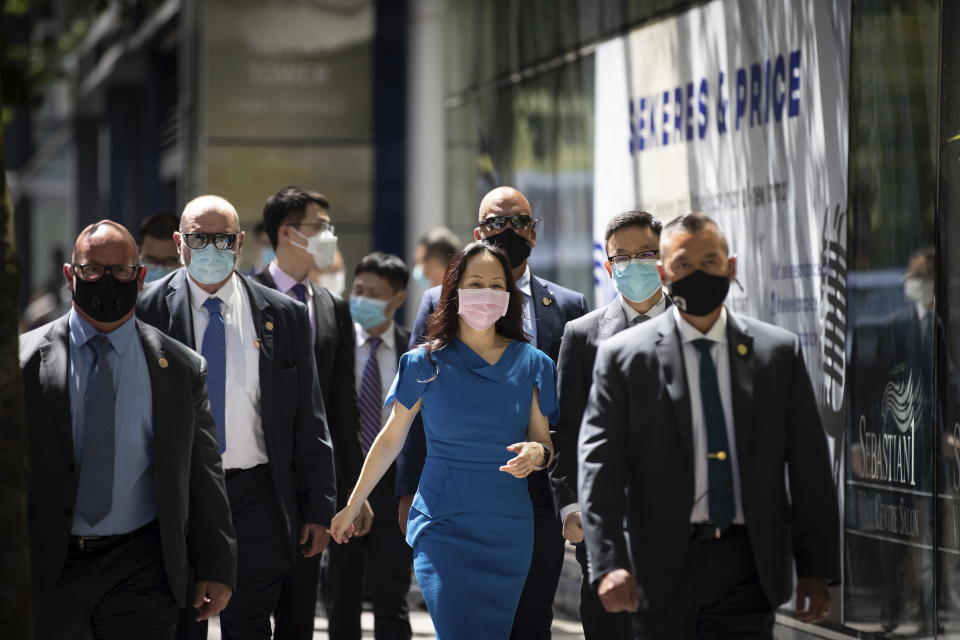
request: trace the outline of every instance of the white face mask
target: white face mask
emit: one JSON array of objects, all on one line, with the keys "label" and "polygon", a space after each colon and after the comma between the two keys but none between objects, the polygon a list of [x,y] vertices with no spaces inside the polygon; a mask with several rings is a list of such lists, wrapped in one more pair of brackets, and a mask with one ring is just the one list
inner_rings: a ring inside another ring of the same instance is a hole
[{"label": "white face mask", "polygon": [[934,283],[932,279],[911,277],[904,280],[904,293],[907,298],[925,307],[931,307],[934,302]]},{"label": "white face mask", "polygon": [[293,231],[307,242],[306,246],[295,243],[291,239],[291,244],[311,254],[318,269],[325,269],[333,263],[337,246],[337,237],[330,231],[323,231],[311,237],[307,237],[300,232],[295,228],[289,227]]},{"label": "white face mask", "polygon": [[341,269],[335,272],[323,273],[318,275],[316,280],[318,285],[325,288],[338,296],[342,297],[345,287],[345,273]]}]

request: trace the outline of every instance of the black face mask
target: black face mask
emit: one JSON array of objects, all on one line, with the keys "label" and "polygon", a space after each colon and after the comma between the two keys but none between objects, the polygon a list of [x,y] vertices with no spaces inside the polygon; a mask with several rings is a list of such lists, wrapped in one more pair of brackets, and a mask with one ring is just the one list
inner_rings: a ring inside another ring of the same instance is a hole
[{"label": "black face mask", "polygon": [[73,295],[73,300],[77,307],[91,318],[99,322],[108,323],[116,321],[123,317],[134,308],[138,293],[138,278],[134,278],[128,282],[119,282],[114,279],[111,273],[105,273],[98,281],[86,281],[76,276]]},{"label": "black face mask", "polygon": [[507,254],[511,268],[516,268],[528,258],[531,252],[532,248],[528,240],[519,235],[512,229],[509,228],[497,234],[484,239],[484,241],[501,249]]},{"label": "black face mask", "polygon": [[669,295],[678,309],[691,315],[701,317],[707,315],[722,305],[728,293],[730,285],[729,276],[710,275],[700,269],[685,277],[667,285]]}]

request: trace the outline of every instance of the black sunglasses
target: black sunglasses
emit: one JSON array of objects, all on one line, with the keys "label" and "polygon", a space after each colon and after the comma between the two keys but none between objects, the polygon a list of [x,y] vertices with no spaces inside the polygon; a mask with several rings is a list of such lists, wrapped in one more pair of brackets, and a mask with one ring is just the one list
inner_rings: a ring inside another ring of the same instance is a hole
[{"label": "black sunglasses", "polygon": [[488,231],[499,231],[504,229],[508,224],[515,230],[526,229],[532,225],[535,226],[538,221],[528,215],[518,214],[509,216],[493,216],[486,218],[478,223],[478,226]]},{"label": "black sunglasses", "polygon": [[211,243],[219,250],[232,250],[236,248],[238,234],[232,233],[219,233],[215,234],[199,233],[184,233],[182,236],[188,248],[195,250],[201,250]]}]

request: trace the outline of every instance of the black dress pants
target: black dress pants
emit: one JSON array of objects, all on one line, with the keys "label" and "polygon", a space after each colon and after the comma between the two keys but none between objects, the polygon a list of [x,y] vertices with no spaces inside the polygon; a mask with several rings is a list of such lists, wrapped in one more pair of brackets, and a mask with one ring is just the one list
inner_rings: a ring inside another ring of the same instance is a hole
[{"label": "black dress pants", "polygon": [[565,548],[565,542],[545,470],[528,476],[528,486],[534,510],[534,544],[531,564],[518,606],[510,636],[511,640],[550,640],[553,615],[552,607],[562,570]]},{"label": "black dress pants", "polygon": [[[283,523],[280,506],[275,495],[268,466],[264,464],[245,470],[226,473],[226,485],[237,542],[238,561],[237,568],[237,587],[227,607],[220,615],[221,633],[223,640],[271,640],[271,618],[277,606],[283,581],[291,567],[290,539]],[[206,639],[206,623],[195,623],[196,611],[189,605],[182,613],[177,639]]]},{"label": "black dress pants", "polygon": [[633,640],[634,636],[632,622],[630,614],[625,612],[617,613],[610,613],[605,610],[594,587],[590,584],[589,567],[585,544],[581,542],[575,545],[576,549],[576,557],[581,566],[583,574],[581,583],[580,598],[580,611],[585,640]]},{"label": "black dress pants", "polygon": [[125,640],[131,638],[150,640],[171,640],[175,634],[178,608],[170,589],[163,563],[159,528],[155,522],[141,530],[133,537],[110,548],[88,550],[70,549],[59,581],[51,592],[37,595],[35,606],[35,626],[37,640]]},{"label": "black dress pants", "polygon": [[738,534],[712,541],[703,541],[691,538],[679,584],[666,609],[655,612],[641,612],[633,616],[637,640],[773,640],[774,612],[763,591],[757,575],[749,541],[742,528]]},{"label": "black dress pants", "polygon": [[329,621],[329,639],[334,640],[361,640],[360,619],[364,595],[368,594],[373,604],[376,640],[410,640],[412,636],[407,598],[411,582],[412,551],[400,529],[397,517],[397,500],[394,494],[393,472],[388,472],[371,494],[370,501],[374,511],[374,523],[369,533],[342,545],[332,543],[329,548],[329,564],[324,588],[325,600]]}]

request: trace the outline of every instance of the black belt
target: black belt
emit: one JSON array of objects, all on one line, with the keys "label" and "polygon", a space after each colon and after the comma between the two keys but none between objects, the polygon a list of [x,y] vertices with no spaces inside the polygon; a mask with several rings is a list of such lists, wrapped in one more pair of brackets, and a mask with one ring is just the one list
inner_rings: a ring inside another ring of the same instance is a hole
[{"label": "black belt", "polygon": [[257,471],[257,470],[262,471],[267,470],[268,466],[265,462],[264,464],[256,465],[252,467],[244,468],[231,468],[223,470],[225,478],[232,478],[243,473]]},{"label": "black belt", "polygon": [[127,533],[114,535],[100,536],[70,536],[69,545],[69,549],[92,553],[106,551],[134,538],[143,533],[148,529],[157,525],[157,520],[154,520],[149,523],[139,528]]},{"label": "black belt", "polygon": [[732,524],[725,529],[721,529],[716,525],[709,523],[696,523],[691,525],[691,537],[698,540],[706,542],[718,540],[731,537],[737,537],[746,536],[746,529],[744,525]]}]

